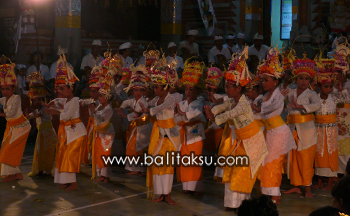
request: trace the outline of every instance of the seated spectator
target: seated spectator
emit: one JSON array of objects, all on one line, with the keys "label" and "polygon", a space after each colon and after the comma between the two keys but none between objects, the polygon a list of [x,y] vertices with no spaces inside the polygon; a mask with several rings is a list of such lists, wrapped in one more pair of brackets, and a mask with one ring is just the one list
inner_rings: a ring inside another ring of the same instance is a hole
[{"label": "seated spectator", "polygon": [[350,157],[347,163],[345,171],[345,175],[350,175]]},{"label": "seated spectator", "polygon": [[271,198],[267,196],[263,195],[258,198],[253,198],[248,200],[244,200],[237,210],[237,216],[278,216],[279,214],[277,210],[276,204],[272,202]]},{"label": "seated spectator", "polygon": [[334,186],[331,193],[334,199],[333,204],[334,207],[338,208],[341,212],[346,214],[350,214],[350,178],[349,174],[338,181]]},{"label": "seated spectator", "polygon": [[327,207],[323,207],[315,210],[311,213],[310,212],[309,216],[339,216],[339,211],[338,209],[331,206],[325,206]]}]

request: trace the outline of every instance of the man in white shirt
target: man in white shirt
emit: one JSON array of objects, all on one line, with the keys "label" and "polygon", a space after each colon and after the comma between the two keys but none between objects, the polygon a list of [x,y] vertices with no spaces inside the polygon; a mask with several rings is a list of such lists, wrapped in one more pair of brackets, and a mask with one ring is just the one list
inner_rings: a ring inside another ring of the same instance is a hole
[{"label": "man in white shirt", "polygon": [[31,74],[35,72],[39,72],[44,78],[45,83],[46,82],[50,80],[50,71],[48,66],[41,63],[43,57],[41,52],[40,52],[37,51],[32,54],[33,61],[33,65],[32,65],[27,69],[26,74],[26,78]]},{"label": "man in white shirt", "polygon": [[[228,48],[223,47],[223,37],[221,36],[215,36],[214,38],[215,42],[215,46],[209,51],[208,56],[208,63],[211,64],[219,64],[220,60],[221,57],[222,61],[226,63],[227,61],[231,59],[231,55],[229,50],[228,49]],[[226,58],[224,59],[222,59],[224,57]]]},{"label": "man in white shirt", "polygon": [[249,47],[248,51],[248,55],[255,55],[259,58],[259,62],[261,62],[266,58],[269,48],[268,46],[264,45],[263,44],[263,36],[258,33],[257,32],[254,36],[254,43],[253,45]]},{"label": "man in white shirt", "polygon": [[[55,61],[55,62],[51,64],[50,69],[50,82],[55,82],[56,73],[57,61]],[[67,50],[66,48],[62,48],[57,51],[57,55],[58,57],[64,54],[66,57],[67,59]],[[69,66],[73,68],[73,66],[71,64],[67,62]]]},{"label": "man in white shirt", "polygon": [[234,52],[232,53],[237,53],[237,52],[241,53],[244,50],[245,36],[243,33],[238,33],[237,36],[237,44],[234,46],[232,51]]},{"label": "man in white shirt", "polygon": [[17,93],[21,95],[26,95],[28,91],[27,85],[28,87],[29,85],[30,84],[26,82],[26,65],[22,64],[17,64],[16,67],[18,71],[16,74],[17,82]]},{"label": "man in white shirt", "polygon": [[100,40],[93,40],[91,49],[91,53],[90,53],[83,57],[80,69],[84,71],[83,74],[83,76],[85,76],[89,75],[93,67],[97,66],[101,63],[104,58],[101,56],[100,55],[101,51],[101,47],[102,43]]},{"label": "man in white shirt", "polygon": [[226,44],[222,46],[229,49],[231,55],[232,57],[234,47],[235,37],[233,34],[229,34],[226,38]]},{"label": "man in white shirt", "polygon": [[168,45],[168,50],[169,54],[166,58],[166,60],[168,65],[173,62],[176,62],[177,60],[176,70],[182,69],[183,71],[184,67],[184,64],[183,59],[179,56],[176,55],[177,47],[175,43],[174,42],[170,42]]},{"label": "man in white shirt", "polygon": [[119,54],[123,57],[122,60],[124,64],[123,68],[124,67],[125,67],[129,68],[133,63],[133,59],[130,57],[132,44],[129,42],[128,42],[121,44],[119,47]]},{"label": "man in white shirt", "polygon": [[198,30],[189,30],[187,34],[186,39],[185,41],[180,42],[179,46],[179,50],[182,55],[184,59],[186,59],[191,56],[199,53],[199,48],[197,43],[195,43],[197,34],[198,34]]}]

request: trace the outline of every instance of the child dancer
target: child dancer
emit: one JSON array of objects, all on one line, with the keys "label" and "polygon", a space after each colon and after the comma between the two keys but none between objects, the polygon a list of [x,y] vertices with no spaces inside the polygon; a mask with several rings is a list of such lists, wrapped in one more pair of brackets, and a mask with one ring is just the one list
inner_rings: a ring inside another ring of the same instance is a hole
[{"label": "child dancer", "polygon": [[[189,156],[194,152],[195,156],[202,156],[203,140],[205,139],[204,128],[205,118],[203,114],[203,100],[201,96],[198,100],[197,98],[202,87],[203,89],[202,75],[204,63],[200,62],[195,59],[188,59],[185,63],[185,67],[184,72],[180,81],[181,85],[185,87],[185,93],[187,99],[177,104],[177,109],[178,117],[176,118],[178,126],[180,126],[181,148],[181,156]],[[195,195],[202,195],[203,187],[203,172],[202,167],[194,164],[186,167],[181,163],[177,170],[177,180],[182,182],[183,188],[183,193],[186,194],[190,192],[195,192]]]},{"label": "child dancer", "polygon": [[59,142],[51,121],[53,118],[44,111],[45,108],[41,104],[45,98],[48,93],[45,88],[43,81],[44,77],[38,72],[33,73],[27,78],[29,82],[29,90],[28,94],[34,107],[37,107],[38,109],[28,115],[27,114],[27,118],[36,118],[36,123],[38,131],[34,152],[33,162],[32,167],[32,171],[27,176],[40,176],[44,174],[51,175],[51,171],[53,170],[53,166],[56,146]]},{"label": "child dancer", "polygon": [[111,98],[113,97],[111,93],[111,87],[113,84],[113,76],[109,71],[101,81],[100,79],[101,87],[99,90],[99,105],[95,108],[91,105],[90,110],[94,118],[93,140],[92,149],[92,179],[94,179],[96,172],[99,178],[93,181],[108,183],[110,179],[111,172],[109,164],[105,164],[102,157],[107,157],[111,155],[111,151],[115,133],[113,125],[109,122],[113,114],[113,110],[110,103]]},{"label": "child dancer", "polygon": [[59,101],[63,102],[63,107],[61,111],[52,108],[53,102],[49,103],[48,107],[45,111],[52,115],[60,115],[60,124],[58,133],[59,143],[56,153],[55,171],[54,182],[60,184],[67,191],[77,190],[78,186],[76,179],[76,173],[80,173],[80,167],[84,148],[83,143],[86,138],[86,129],[79,117],[79,98],[73,96],[74,87],[78,79],[75,75],[72,69],[68,66],[64,55],[61,56],[57,63],[55,85],[57,86],[59,94],[63,97]]},{"label": "child dancer", "polygon": [[263,132],[265,129],[265,127],[263,119],[260,112],[261,108],[261,104],[263,100],[263,96],[260,92],[259,85],[260,87],[259,79],[260,81],[259,77],[256,77],[251,80],[251,81],[245,88],[246,91],[245,94],[250,101],[253,112],[254,118],[258,124]]},{"label": "child dancer", "polygon": [[[345,103],[343,104],[338,104],[337,110],[336,115],[337,113],[338,133],[338,149],[339,165],[338,174],[344,174],[345,172],[346,165],[350,157],[350,114],[349,116],[350,108],[350,103]],[[344,89],[350,90],[350,81],[346,79],[346,75],[349,74],[349,63],[347,59],[349,54],[350,54],[350,50],[349,45],[346,37],[341,37],[333,43],[337,46],[334,52],[333,58],[335,59],[335,70],[337,71],[336,80],[343,83]],[[344,43],[339,44],[339,41],[343,40],[345,39]],[[338,89],[334,89],[335,93]]]},{"label": "child dancer", "polygon": [[90,106],[89,113],[90,116],[88,122],[86,130],[87,130],[87,137],[86,135],[87,140],[84,141],[83,162],[85,164],[90,164],[92,149],[93,136],[93,132],[94,118],[91,112],[91,109],[94,108],[99,105],[99,100],[98,102],[99,97],[100,81],[100,73],[101,67],[99,66],[95,66],[92,70],[89,79],[90,99],[81,99],[79,102],[81,106]]},{"label": "child dancer", "polygon": [[20,171],[19,166],[21,162],[26,143],[31,127],[29,122],[23,115],[21,108],[21,97],[18,95],[14,95],[15,90],[17,85],[17,80],[14,71],[15,64],[11,63],[12,64],[6,64],[0,65],[0,86],[3,97],[0,100],[0,104],[4,110],[0,111],[0,116],[6,118],[7,122],[6,128],[0,151],[0,160],[1,168],[0,166],[1,175],[3,178],[2,182],[7,182],[24,179]]},{"label": "child dancer", "polygon": [[[323,186],[321,177],[328,177],[328,184],[322,190],[331,190],[335,181],[336,181],[338,168],[338,153],[337,132],[336,107],[338,103],[343,103],[349,100],[349,96],[347,90],[344,90],[342,95],[332,93],[333,89],[334,78],[336,74],[334,66],[334,59],[322,59],[319,64],[319,72],[317,78],[320,90],[319,96],[321,100],[321,108],[316,113],[316,126],[318,139],[316,146],[315,169],[315,174],[319,176],[318,184],[313,187],[318,188],[322,188]],[[340,94],[342,92],[342,88],[340,82],[337,82],[335,86]]]},{"label": "child dancer", "polygon": [[[223,74],[219,68],[215,67],[210,67],[212,68],[208,68],[207,75],[207,79],[205,80],[207,92],[207,101],[205,101],[205,105],[212,107],[219,104],[223,103],[224,96],[220,94],[217,94],[218,89],[221,82],[223,78]],[[209,127],[205,130],[205,137],[206,137],[203,141],[203,148],[211,152],[217,153],[216,152],[219,146],[223,131],[223,125],[218,126],[215,122],[210,122],[208,123]],[[221,177],[222,179],[222,176],[218,176]]]},{"label": "child dancer", "polygon": [[280,204],[281,195],[280,191],[280,187],[282,179],[282,174],[285,157],[289,151],[296,148],[296,145],[290,130],[283,120],[281,116],[284,106],[284,97],[281,93],[278,87],[279,81],[278,81],[282,76],[283,69],[279,62],[279,52],[278,48],[271,48],[268,53],[267,58],[258,68],[259,72],[258,72],[262,79],[262,85],[265,92],[261,106],[261,115],[265,124],[266,132],[265,138],[268,154],[264,160],[260,171],[261,193],[272,197],[272,199],[276,204]]},{"label": "child dancer", "polygon": [[225,196],[224,205],[227,210],[236,209],[241,205],[242,201],[249,198],[254,185],[259,167],[267,154],[267,150],[263,134],[260,128],[254,119],[250,104],[246,98],[242,93],[242,88],[249,83],[250,75],[246,63],[248,56],[248,46],[244,50],[241,54],[234,56],[229,68],[225,75],[225,90],[229,98],[233,98],[235,103],[230,103],[226,100],[224,104],[211,108],[207,106],[205,108],[207,116],[219,125],[226,122],[225,128],[223,134],[224,139],[220,145],[219,155],[227,156],[231,155],[236,156],[248,155],[250,161],[242,162],[241,166],[224,167],[223,183],[225,181]]},{"label": "child dancer", "polygon": [[[175,98],[171,96],[168,90],[169,87],[173,87],[173,83],[169,79],[171,73],[175,73],[176,71],[170,69],[166,63],[164,56],[155,65],[152,71],[151,78],[156,96],[149,104],[152,108],[149,110],[143,107],[144,112],[156,117],[156,121],[154,123],[150,141],[148,153],[154,157],[156,155],[165,157],[167,152],[172,153],[180,150],[180,143],[179,132],[177,128],[174,119]],[[152,200],[154,202],[164,201],[172,205],[177,204],[171,198],[170,194],[172,187],[174,170],[174,166],[167,166],[164,164],[160,166],[153,165],[147,169],[147,188],[153,188],[153,193],[161,196]]]},{"label": "child dancer", "polygon": [[288,113],[287,122],[292,132],[298,149],[293,149],[289,154],[289,163],[288,172],[291,183],[294,187],[284,193],[288,194],[293,193],[301,193],[299,186],[305,186],[305,197],[312,197],[311,187],[314,170],[313,168],[316,150],[317,136],[313,112],[317,111],[321,107],[321,103],[317,93],[308,88],[316,72],[316,65],[315,61],[308,59],[298,59],[293,61],[293,73],[296,78],[297,85],[297,89],[291,89],[287,95],[288,105]]},{"label": "child dancer", "polygon": [[[132,91],[134,98],[123,101],[122,106],[121,104],[120,109],[116,109],[120,115],[124,116],[124,109],[130,108],[133,112],[125,116],[131,123],[129,127],[127,138],[126,155],[132,157],[142,156],[144,152],[147,152],[153,125],[150,121],[149,115],[142,113],[141,103],[144,108],[148,108],[148,103],[144,95],[147,88],[147,84],[145,74],[146,70],[144,65],[139,65],[136,67],[132,66],[131,69],[133,73],[131,79],[129,86],[125,90],[127,92]],[[125,169],[129,171],[128,175],[145,175],[148,167],[133,164],[126,163]]]}]

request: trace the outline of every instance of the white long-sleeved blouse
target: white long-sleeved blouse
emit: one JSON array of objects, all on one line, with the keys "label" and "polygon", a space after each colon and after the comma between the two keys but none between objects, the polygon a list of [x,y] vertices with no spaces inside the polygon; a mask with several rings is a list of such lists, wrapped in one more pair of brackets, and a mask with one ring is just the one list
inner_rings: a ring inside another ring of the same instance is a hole
[{"label": "white long-sleeved blouse", "polygon": [[[287,95],[287,103],[288,115],[301,114],[311,114],[317,111],[321,106],[321,102],[316,92],[309,89],[307,89],[298,96],[297,95],[297,89],[291,89]],[[299,142],[298,147],[298,151],[306,149],[317,143],[317,137],[315,125],[315,120],[307,122],[294,124],[289,124],[292,134],[296,129],[298,136]],[[305,110],[295,109],[290,106],[289,105],[292,95],[296,99],[298,104],[304,106]]]}]

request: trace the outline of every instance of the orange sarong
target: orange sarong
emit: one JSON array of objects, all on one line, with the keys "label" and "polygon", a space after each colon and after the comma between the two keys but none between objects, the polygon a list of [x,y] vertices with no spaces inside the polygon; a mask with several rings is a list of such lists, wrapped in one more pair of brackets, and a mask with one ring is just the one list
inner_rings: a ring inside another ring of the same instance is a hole
[{"label": "orange sarong", "polygon": [[[257,171],[253,178],[251,178],[251,168],[249,163],[249,166],[242,166],[224,167],[224,173],[222,182],[226,183],[230,182],[230,189],[233,191],[244,193],[248,193],[250,194],[252,190],[256,180],[257,175]],[[235,156],[240,156],[247,155],[243,145],[242,141],[240,141],[237,148],[232,155]],[[230,139],[226,139],[225,142],[229,142],[230,146],[231,144],[231,136]]]},{"label": "orange sarong", "polygon": [[82,159],[83,157],[83,163],[86,164],[90,164],[89,157],[88,159],[89,152],[91,155],[92,151],[92,147],[93,135],[92,131],[89,135],[89,132],[94,125],[94,119],[93,117],[89,117],[89,118],[86,130],[87,130],[87,136],[85,138],[83,148],[83,154]]},{"label": "orange sarong", "polygon": [[[316,151],[316,144],[314,145],[301,151],[299,151],[296,149],[291,150],[289,157],[289,161],[290,165],[289,166],[290,170],[289,171],[291,184],[295,186],[309,186],[312,184],[312,180],[314,173],[314,163]],[[294,138],[297,146],[298,146],[299,142],[296,130],[293,133]]]},{"label": "orange sarong", "polygon": [[265,166],[261,166],[259,176],[261,182],[261,186],[264,187],[280,187],[282,179],[282,175],[284,163],[285,162],[286,154],[282,155],[278,158],[269,163],[266,163]]},{"label": "orange sarong", "polygon": [[333,171],[337,171],[339,168],[338,161],[339,163],[338,154],[338,150],[336,150],[330,154],[328,153],[327,142],[327,135],[325,132],[324,144],[323,149],[323,156],[320,154],[316,152],[315,161],[315,167],[318,168],[329,168]]},{"label": "orange sarong", "polygon": [[10,129],[12,127],[23,124],[27,119],[22,115],[22,116],[16,119],[10,120],[8,120],[4,134],[4,138],[0,151],[0,164],[7,164],[14,167],[18,167],[21,163],[25,147],[30,130],[26,133],[16,139],[11,143],[10,142],[12,136],[16,136],[16,134],[8,134],[11,132]]},{"label": "orange sarong", "polygon": [[[177,180],[178,182],[199,181],[203,179],[203,167],[199,166],[188,166],[186,167],[182,165],[178,166],[176,170],[177,172]],[[199,141],[192,144],[186,145],[182,145],[181,150],[181,156],[185,156],[183,155],[190,156],[192,151],[193,153],[194,151],[195,156],[201,156],[202,154],[203,145],[203,141]],[[196,163],[199,163],[198,159]]]},{"label": "orange sarong", "polygon": [[79,173],[82,160],[83,150],[84,149],[83,145],[85,138],[86,140],[86,135],[79,138],[68,144],[67,143],[65,128],[65,126],[68,126],[79,123],[82,121],[79,119],[72,119],[74,120],[66,121],[61,121],[60,123],[58,132],[59,144],[57,145],[56,156],[55,168],[59,169],[58,170],[58,173],[62,172]]}]

